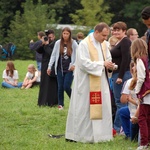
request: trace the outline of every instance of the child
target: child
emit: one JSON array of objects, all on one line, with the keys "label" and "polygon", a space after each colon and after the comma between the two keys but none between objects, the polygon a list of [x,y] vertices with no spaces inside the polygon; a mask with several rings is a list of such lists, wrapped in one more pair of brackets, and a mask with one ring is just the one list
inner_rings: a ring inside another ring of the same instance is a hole
[{"label": "child", "polygon": [[109,39],[109,41],[108,41],[110,44],[109,48],[110,50],[115,46],[118,41],[118,40],[115,36],[111,36]]},{"label": "child", "polygon": [[19,76],[18,78],[18,72],[15,68],[14,63],[10,61],[8,61],[6,67],[6,68],[3,72],[2,79],[3,77],[2,87],[9,88],[20,88],[22,85],[23,84],[19,82],[18,84],[18,80]]},{"label": "child", "polygon": [[[134,90],[135,86],[131,84],[132,82],[133,76],[133,75],[135,72],[135,67],[133,62],[131,62],[130,65],[130,70],[132,77],[132,78],[128,79],[124,84],[123,88],[122,89],[122,93],[120,101],[123,103],[128,103],[128,106],[127,106],[120,108],[119,112],[122,125],[123,129],[124,132],[126,136],[125,139],[128,139],[130,136],[131,141],[136,140],[138,139],[138,135],[139,129],[137,122],[136,114],[137,108],[139,102],[136,95]],[[130,119],[133,121],[135,122],[133,123],[131,122]]]},{"label": "child", "polygon": [[25,89],[23,88],[28,89],[34,85],[38,84],[40,81],[40,77],[38,72],[33,64],[29,64],[31,65],[28,65],[28,73],[27,71],[26,76],[23,82],[21,89]]},{"label": "child", "polygon": [[147,45],[145,41],[141,39],[137,39],[133,41],[131,47],[131,54],[132,58],[136,65],[137,74],[135,75],[137,76],[135,80],[133,81],[137,82],[135,84],[135,92],[141,103],[140,102],[139,111],[138,122],[140,130],[140,135],[141,137],[140,142],[140,146],[136,149],[139,150],[148,149],[148,148],[150,141],[150,82],[148,66],[148,58]]}]

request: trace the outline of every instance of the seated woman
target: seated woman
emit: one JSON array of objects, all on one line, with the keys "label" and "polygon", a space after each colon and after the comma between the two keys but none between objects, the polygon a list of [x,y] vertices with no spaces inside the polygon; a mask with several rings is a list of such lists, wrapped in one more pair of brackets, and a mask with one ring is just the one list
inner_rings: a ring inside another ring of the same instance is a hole
[{"label": "seated woman", "polygon": [[3,77],[2,87],[9,88],[19,88],[23,85],[22,84],[21,82],[18,82],[19,77],[18,76],[18,72],[15,68],[14,63],[12,61],[8,61],[6,67],[6,68],[3,72],[2,79]]},{"label": "seated woman", "polygon": [[34,86],[34,85],[38,85],[40,81],[40,76],[38,72],[33,64],[29,64],[28,67],[28,72],[27,72],[22,85],[21,89],[28,89]]}]

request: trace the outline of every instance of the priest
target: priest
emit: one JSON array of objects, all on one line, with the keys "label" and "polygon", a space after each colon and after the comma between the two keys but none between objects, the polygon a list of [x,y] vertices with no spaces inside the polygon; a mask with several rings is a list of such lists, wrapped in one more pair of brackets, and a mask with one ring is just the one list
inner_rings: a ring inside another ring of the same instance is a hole
[{"label": "priest", "polygon": [[75,66],[74,78],[73,87],[67,119],[65,137],[67,141],[71,141],[87,143],[94,143],[108,141],[112,140],[113,137],[112,132],[112,119],[111,102],[109,86],[108,79],[108,72],[109,72],[116,68],[115,64],[111,62],[111,55],[109,51],[109,46],[107,41],[106,41],[109,34],[109,27],[106,23],[102,22],[95,26],[94,32],[89,34],[85,39],[80,42],[77,52]]}]

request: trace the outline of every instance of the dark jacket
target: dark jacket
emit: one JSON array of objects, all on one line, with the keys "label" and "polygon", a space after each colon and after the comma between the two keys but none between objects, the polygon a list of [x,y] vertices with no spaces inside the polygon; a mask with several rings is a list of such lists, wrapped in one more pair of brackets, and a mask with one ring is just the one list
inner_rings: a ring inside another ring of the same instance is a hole
[{"label": "dark jacket", "polygon": [[35,57],[36,61],[41,62],[42,62],[42,54],[38,53],[36,50],[40,48],[42,46],[42,42],[43,41],[39,40],[35,42],[31,42],[29,45],[29,48],[32,50],[34,50],[36,54]]},{"label": "dark jacket", "polygon": [[119,78],[123,79],[125,72],[130,70],[130,64],[131,58],[130,51],[131,41],[128,39],[130,38],[124,37],[117,45],[110,50],[112,57],[112,62],[116,64],[117,66],[118,64],[118,69],[113,71],[113,73],[119,73],[118,75],[118,79]]}]

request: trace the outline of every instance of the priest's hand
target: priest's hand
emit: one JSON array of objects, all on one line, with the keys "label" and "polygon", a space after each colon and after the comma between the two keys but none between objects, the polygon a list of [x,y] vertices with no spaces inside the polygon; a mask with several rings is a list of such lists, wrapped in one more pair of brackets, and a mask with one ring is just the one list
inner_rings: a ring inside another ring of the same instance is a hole
[{"label": "priest's hand", "polygon": [[114,65],[115,64],[109,61],[104,61],[104,66],[108,69],[113,70]]},{"label": "priest's hand", "polygon": [[47,73],[50,77],[51,71],[50,69],[47,69]]}]

